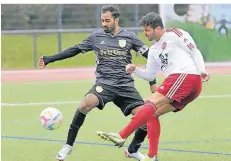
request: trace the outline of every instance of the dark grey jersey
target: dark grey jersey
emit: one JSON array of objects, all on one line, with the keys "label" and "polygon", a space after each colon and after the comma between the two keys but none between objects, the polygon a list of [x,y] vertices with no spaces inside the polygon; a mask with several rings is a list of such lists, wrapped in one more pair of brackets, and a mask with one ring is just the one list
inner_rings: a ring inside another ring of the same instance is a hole
[{"label": "dark grey jersey", "polygon": [[131,63],[132,59],[131,50],[139,51],[142,54],[148,51],[148,47],[139,40],[136,35],[123,29],[119,29],[121,30],[115,35],[113,35],[106,33],[102,30],[98,30],[89,35],[90,36],[81,43],[76,46],[84,53],[90,51],[94,51],[96,54],[96,72],[95,70],[96,78],[96,84],[100,83],[115,86],[123,86],[134,85],[133,83],[134,81],[131,75],[126,72],[126,65]]}]

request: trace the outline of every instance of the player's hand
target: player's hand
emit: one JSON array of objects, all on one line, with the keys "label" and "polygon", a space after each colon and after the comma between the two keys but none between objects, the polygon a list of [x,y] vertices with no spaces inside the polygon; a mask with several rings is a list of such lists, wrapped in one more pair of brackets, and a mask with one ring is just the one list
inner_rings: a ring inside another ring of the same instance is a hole
[{"label": "player's hand", "polygon": [[42,56],[39,58],[38,65],[39,63],[39,68],[42,69],[46,66],[44,60],[44,56]]},{"label": "player's hand", "polygon": [[201,76],[203,80],[201,81],[205,82],[208,82],[210,78],[210,75],[207,73],[202,73]]},{"label": "player's hand", "polygon": [[127,66],[126,64],[126,72],[132,74],[136,68],[136,65],[132,64],[128,64]]}]

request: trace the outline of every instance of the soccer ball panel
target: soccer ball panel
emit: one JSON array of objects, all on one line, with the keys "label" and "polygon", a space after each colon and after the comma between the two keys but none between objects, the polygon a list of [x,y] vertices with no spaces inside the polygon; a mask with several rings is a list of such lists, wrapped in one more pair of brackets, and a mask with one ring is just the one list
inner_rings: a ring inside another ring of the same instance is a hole
[{"label": "soccer ball panel", "polygon": [[57,109],[53,107],[49,107],[43,110],[42,111],[40,115],[40,122],[41,124],[45,129],[52,130],[56,129],[60,127],[63,121],[63,116],[61,112]]}]

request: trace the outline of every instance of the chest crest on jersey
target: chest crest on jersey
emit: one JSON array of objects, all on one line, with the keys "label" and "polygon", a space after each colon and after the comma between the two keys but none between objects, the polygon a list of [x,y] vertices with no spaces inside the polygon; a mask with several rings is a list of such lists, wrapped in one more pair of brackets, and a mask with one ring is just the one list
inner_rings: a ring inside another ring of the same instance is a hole
[{"label": "chest crest on jersey", "polygon": [[126,46],[126,40],[122,39],[123,40],[119,40],[119,45],[122,49],[123,48]]}]

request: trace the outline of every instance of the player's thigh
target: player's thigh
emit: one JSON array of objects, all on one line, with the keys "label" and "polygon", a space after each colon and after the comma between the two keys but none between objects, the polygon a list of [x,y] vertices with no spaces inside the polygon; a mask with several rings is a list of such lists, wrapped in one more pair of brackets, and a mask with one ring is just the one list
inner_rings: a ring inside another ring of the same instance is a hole
[{"label": "player's thigh", "polygon": [[162,106],[170,103],[172,101],[169,99],[164,95],[156,91],[156,92],[151,95],[151,96],[146,99],[146,100],[151,102],[154,103],[155,107],[158,108]]},{"label": "player's thigh", "polygon": [[182,102],[173,101],[171,104],[172,106],[176,108],[177,109],[173,111],[176,112],[180,111],[185,108],[188,104],[195,100],[200,94],[202,89],[202,85],[201,82],[197,81],[199,82],[194,85],[198,87],[191,91],[190,94],[186,97],[185,97],[180,101]]},{"label": "player's thigh", "polygon": [[176,111],[176,109],[173,105],[169,104],[165,104],[163,105],[158,108],[157,109],[155,113],[156,116],[158,117],[167,113],[171,112]]},{"label": "player's thigh", "polygon": [[133,87],[125,87],[121,88],[117,88],[117,96],[113,102],[116,106],[118,106],[125,116],[127,116],[131,114],[133,111],[135,114],[135,110],[137,109],[144,104],[144,100],[143,99],[137,90]]},{"label": "player's thigh", "polygon": [[102,110],[107,103],[110,102],[115,99],[116,95],[113,91],[114,91],[114,87],[102,84],[96,84],[98,85],[94,85],[89,91],[86,95],[86,97],[91,94],[95,95],[98,99],[98,101],[97,105],[94,106],[97,107],[101,110]]},{"label": "player's thigh", "polygon": [[98,97],[94,94],[92,93],[88,93],[85,97],[81,102],[79,106],[79,109],[81,109],[81,111],[86,112],[90,111],[92,108],[96,107],[99,103]]}]

